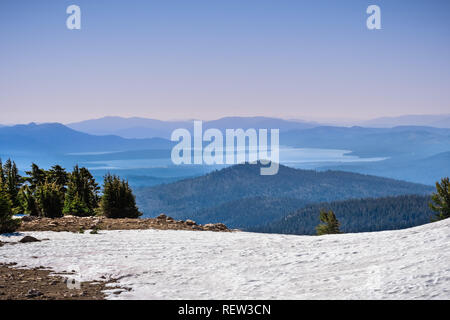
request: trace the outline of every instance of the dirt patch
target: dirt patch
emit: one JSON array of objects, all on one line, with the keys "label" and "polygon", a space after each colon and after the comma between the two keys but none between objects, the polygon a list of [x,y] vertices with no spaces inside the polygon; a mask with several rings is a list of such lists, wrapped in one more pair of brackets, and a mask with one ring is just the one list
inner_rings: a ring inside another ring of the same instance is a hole
[{"label": "dirt patch", "polygon": [[[113,281],[81,282],[78,290],[75,286],[67,286],[67,277],[57,275],[53,275],[51,270],[47,270],[43,267],[29,269],[19,268],[15,268],[15,264],[0,264],[0,300],[101,300],[105,299],[105,294],[101,291],[114,289],[114,287],[105,287],[109,283],[115,283]],[[129,289],[118,288],[117,294]],[[65,274],[71,274],[71,271]]]},{"label": "dirt patch", "polygon": [[22,223],[18,231],[56,231],[83,232],[87,230],[97,229],[102,230],[139,230],[148,229],[171,230],[183,230],[206,231],[227,232],[231,231],[225,225],[220,223],[216,224],[211,224],[199,225],[191,220],[181,221],[183,220],[176,220],[163,214],[156,218],[133,219],[129,218],[119,219],[113,219],[102,217],[83,217],[67,216],[60,218],[52,219],[50,218],[26,217],[22,219]]}]

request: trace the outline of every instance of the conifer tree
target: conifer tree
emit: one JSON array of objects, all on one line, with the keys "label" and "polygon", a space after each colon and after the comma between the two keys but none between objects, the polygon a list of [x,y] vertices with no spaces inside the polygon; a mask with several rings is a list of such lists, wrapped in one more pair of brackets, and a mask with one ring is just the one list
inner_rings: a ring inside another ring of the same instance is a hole
[{"label": "conifer tree", "polygon": [[60,217],[63,215],[64,195],[62,191],[60,186],[55,183],[50,183],[46,182],[38,186],[35,193],[36,201],[39,207],[40,215],[45,217],[54,218]]},{"label": "conifer tree", "polygon": [[46,177],[48,181],[53,183],[54,182],[63,187],[64,191],[66,191],[65,185],[66,186],[67,185],[69,176],[65,169],[63,168],[59,165],[53,165],[50,170],[47,171],[47,175]]},{"label": "conifer tree", "polygon": [[25,179],[30,185],[31,190],[35,190],[38,186],[44,183],[45,183],[46,178],[46,174],[45,170],[39,168],[39,166],[32,162],[31,171],[26,171],[27,176],[28,175]]},{"label": "conifer tree", "polygon": [[5,182],[5,179],[2,160],[0,157],[0,186],[4,186]]},{"label": "conifer tree", "polygon": [[15,231],[20,225],[20,219],[13,219],[12,205],[8,194],[0,183],[0,234],[5,233],[10,233]]},{"label": "conifer tree", "polygon": [[73,172],[69,175],[67,193],[66,191],[63,213],[66,214],[70,214],[80,216],[86,216],[93,215],[95,210],[98,206],[99,198],[98,193],[100,188],[91,174],[86,168],[80,168],[75,165]]},{"label": "conifer tree", "polygon": [[100,210],[103,215],[109,218],[137,218],[142,215],[139,211],[136,205],[135,198],[127,181],[121,179],[114,175],[107,174],[104,178],[103,195],[101,199]]},{"label": "conifer tree", "polygon": [[325,210],[321,210],[320,213],[319,218],[322,223],[320,224],[316,227],[317,235],[333,234],[337,234],[341,233],[339,227],[340,229],[340,224],[335,215],[333,211],[331,210],[327,212]]},{"label": "conifer tree", "polygon": [[436,186],[437,192],[432,195],[432,201],[429,205],[431,209],[437,213],[432,219],[432,221],[437,221],[449,218],[450,216],[450,180],[448,177],[441,179],[441,183],[436,182]]},{"label": "conifer tree", "polygon": [[18,194],[22,183],[22,178],[19,174],[16,164],[9,159],[8,159],[3,167],[3,172],[5,180],[4,185],[5,185],[5,189],[8,194],[12,204],[13,211],[16,209],[20,209],[20,202],[18,198]]},{"label": "conifer tree", "polygon": [[35,193],[36,190],[32,190],[30,186],[26,185],[24,185],[20,190],[18,196],[20,202],[22,207],[25,214],[29,214],[31,216],[39,216],[40,212],[38,205],[36,200]]}]

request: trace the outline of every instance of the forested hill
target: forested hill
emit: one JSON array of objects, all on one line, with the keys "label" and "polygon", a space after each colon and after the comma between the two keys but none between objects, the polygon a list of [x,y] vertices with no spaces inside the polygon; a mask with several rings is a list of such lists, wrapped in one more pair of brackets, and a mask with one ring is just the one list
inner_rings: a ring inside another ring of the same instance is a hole
[{"label": "forested hill", "polygon": [[328,210],[333,210],[341,224],[341,231],[346,233],[355,232],[368,232],[386,230],[402,229],[429,223],[434,213],[430,209],[428,205],[431,199],[429,196],[408,195],[406,196],[390,197],[374,199],[357,199],[311,205],[297,211],[281,219],[263,226],[248,229],[251,231],[258,232],[306,235],[316,234],[315,228],[320,222],[318,218],[321,209]]},{"label": "forested hill", "polygon": [[227,202],[216,207],[203,209],[192,214],[196,221],[202,224],[207,223],[223,223],[230,228],[246,229],[271,222],[279,219],[299,209],[304,207],[310,203],[300,199],[284,198],[256,197],[245,198]]},{"label": "forested hill", "polygon": [[[146,216],[153,216],[163,212],[176,218],[182,219],[189,217],[195,219],[194,213],[203,209],[215,207],[228,202],[246,198],[259,197],[299,199],[308,203],[326,202],[354,198],[382,197],[409,194],[429,194],[433,191],[432,187],[384,178],[353,173],[334,171],[316,172],[318,171],[295,169],[281,165],[278,174],[271,176],[260,176],[260,165],[242,164],[226,168],[203,176],[163,185],[136,190],[137,200],[140,207]],[[254,212],[255,219],[258,219],[258,212]]]}]

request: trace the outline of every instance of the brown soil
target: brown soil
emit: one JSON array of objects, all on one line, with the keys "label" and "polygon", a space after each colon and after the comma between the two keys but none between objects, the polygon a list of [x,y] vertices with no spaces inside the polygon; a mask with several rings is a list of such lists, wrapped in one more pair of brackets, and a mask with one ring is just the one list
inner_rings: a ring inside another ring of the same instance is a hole
[{"label": "brown soil", "polygon": [[129,218],[121,219],[114,219],[102,217],[85,217],[65,216],[61,218],[52,219],[48,218],[28,217],[22,218],[22,223],[18,231],[58,231],[79,232],[85,230],[91,230],[96,228],[100,230],[125,230],[148,229],[171,230],[184,230],[229,232],[230,230],[225,225],[220,223],[216,224],[211,224],[199,225],[190,220],[183,221],[179,220],[175,220],[162,214],[156,218],[134,219]]},{"label": "brown soil", "polygon": [[[0,264],[0,300],[104,300],[105,294],[101,291],[114,289],[114,287],[105,287],[109,283],[113,283],[113,281],[84,282],[80,283],[80,289],[72,288],[66,284],[67,278],[62,275],[51,275],[51,270],[47,270],[43,267],[28,269],[24,269],[14,268],[15,264]],[[118,288],[118,290],[112,293],[119,294],[128,288]],[[64,274],[71,274],[71,271]]]}]

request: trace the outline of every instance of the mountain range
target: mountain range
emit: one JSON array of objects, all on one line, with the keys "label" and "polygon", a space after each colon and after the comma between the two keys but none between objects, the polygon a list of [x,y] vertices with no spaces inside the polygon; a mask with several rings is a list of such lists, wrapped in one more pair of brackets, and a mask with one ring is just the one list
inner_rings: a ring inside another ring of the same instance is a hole
[{"label": "mountain range", "polygon": [[[96,135],[117,135],[126,138],[147,138],[158,137],[170,139],[171,134],[175,129],[182,128],[188,129],[189,131],[193,131],[193,120],[189,121],[165,121],[143,118],[104,117],[102,118],[67,124],[68,127],[78,131]],[[311,122],[293,121],[264,117],[225,117],[220,119],[209,121],[203,121],[203,129],[216,128],[223,131],[228,128],[241,128],[245,129],[252,128],[258,129],[263,128],[278,128],[282,131],[311,128],[318,125]]]},{"label": "mountain range", "polygon": [[377,118],[370,120],[359,122],[358,125],[368,127],[384,127],[386,128],[400,126],[428,126],[440,128],[450,128],[450,114],[442,114],[438,115],[406,115],[395,117],[383,117]]},{"label": "mountain range", "polygon": [[9,126],[0,128],[0,143],[2,152],[10,151],[21,152],[23,153],[28,152],[65,153],[88,152],[105,152],[144,149],[170,149],[173,144],[169,141],[161,138],[141,139],[127,139],[117,136],[96,136],[76,131],[58,123],[32,124],[24,125]]},{"label": "mountain range", "polygon": [[[346,161],[341,157],[334,160],[320,160],[314,162],[296,161],[292,162],[286,161],[291,167],[324,170],[336,170],[383,176],[391,178],[432,185],[443,177],[450,175],[449,157],[450,147],[450,129],[419,126],[405,126],[390,128],[379,128],[316,126],[310,123],[293,122],[272,118],[255,117],[251,118],[225,118],[208,122],[204,128],[213,127],[224,129],[228,127],[261,127],[265,128],[281,127],[280,142],[283,147],[280,156],[283,164],[284,152],[301,148],[319,149],[337,149],[352,161]],[[58,123],[34,124],[7,126],[0,127],[0,158],[14,158],[22,168],[28,168],[33,161],[49,166],[58,163],[68,167],[78,164],[98,171],[100,176],[109,170],[128,178],[133,185],[142,186],[205,174],[216,168],[209,166],[174,166],[170,159],[170,155],[174,142],[163,138],[125,138],[115,135],[96,135],[78,131]],[[113,130],[122,128],[124,119],[118,119],[117,125],[111,124]],[[177,123],[172,126],[187,125],[192,123]],[[95,128],[95,121],[89,123]],[[168,135],[169,129],[164,129]],[[143,119],[135,121],[148,121]]]},{"label": "mountain range", "polygon": [[296,206],[301,207],[306,204],[332,201],[355,198],[384,197],[411,194],[429,195],[433,191],[432,187],[384,178],[347,172],[332,171],[320,172],[309,170],[299,170],[281,165],[278,174],[273,176],[260,176],[259,164],[242,164],[230,167],[202,176],[147,188],[140,188],[136,190],[137,201],[145,216],[154,216],[164,213],[178,219],[196,218],[201,223],[226,221],[233,227],[246,227],[256,223],[260,224],[280,218],[280,214],[290,211]]}]

